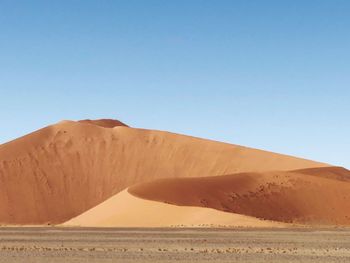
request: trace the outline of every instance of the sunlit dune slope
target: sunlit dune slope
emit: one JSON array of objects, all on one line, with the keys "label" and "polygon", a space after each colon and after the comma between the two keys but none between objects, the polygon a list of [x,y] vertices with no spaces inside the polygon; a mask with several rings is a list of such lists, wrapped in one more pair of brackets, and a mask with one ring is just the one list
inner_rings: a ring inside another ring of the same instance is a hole
[{"label": "sunlit dune slope", "polygon": [[280,172],[244,173],[223,176],[195,178],[174,178],[160,179],[150,182],[137,185],[129,188],[129,192],[135,196],[142,198],[176,205],[185,206],[207,207],[229,212],[282,222],[317,225],[350,225],[350,171],[337,167],[325,168],[305,169],[300,171]]},{"label": "sunlit dune slope", "polygon": [[247,216],[219,211],[211,208],[177,206],[138,198],[128,193],[126,189],[95,207],[76,217],[63,224],[63,226],[100,227],[169,227],[173,226],[182,227],[212,227],[216,226],[235,227],[282,227],[287,226],[282,223],[263,220]]},{"label": "sunlit dune slope", "polygon": [[28,224],[61,223],[84,212],[129,186],[163,177],[185,177],[212,176],[232,173],[298,169],[328,165],[311,161],[254,149],[207,140],[165,132],[130,128],[117,121],[109,120],[88,121],[78,122],[66,121],[47,127],[13,141],[0,145],[0,224]]}]

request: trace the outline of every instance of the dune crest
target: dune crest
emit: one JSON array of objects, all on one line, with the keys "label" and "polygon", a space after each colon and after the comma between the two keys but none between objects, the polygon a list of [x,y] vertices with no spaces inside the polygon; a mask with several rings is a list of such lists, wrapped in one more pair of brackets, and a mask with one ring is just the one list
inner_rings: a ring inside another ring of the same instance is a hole
[{"label": "dune crest", "polygon": [[128,127],[128,125],[127,125],[122,122],[118,120],[110,119],[105,119],[93,120],[87,119],[85,120],[81,120],[77,122],[82,123],[83,123],[95,125],[106,128],[112,128],[120,126]]}]

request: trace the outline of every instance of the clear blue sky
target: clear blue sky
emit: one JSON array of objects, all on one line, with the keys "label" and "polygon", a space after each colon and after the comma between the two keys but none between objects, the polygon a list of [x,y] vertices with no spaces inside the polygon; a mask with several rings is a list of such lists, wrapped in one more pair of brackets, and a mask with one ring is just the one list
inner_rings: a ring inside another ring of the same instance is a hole
[{"label": "clear blue sky", "polygon": [[0,0],[0,144],[7,141],[63,119],[106,118],[117,118],[132,126],[170,131],[284,153],[350,167],[350,0],[292,0],[288,1],[252,0],[178,0],[170,1],[116,0],[24,1]]}]

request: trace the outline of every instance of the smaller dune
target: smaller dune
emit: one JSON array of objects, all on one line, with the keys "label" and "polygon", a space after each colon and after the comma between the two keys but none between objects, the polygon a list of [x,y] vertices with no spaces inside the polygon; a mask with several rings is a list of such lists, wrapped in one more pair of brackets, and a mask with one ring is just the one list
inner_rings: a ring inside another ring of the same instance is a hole
[{"label": "smaller dune", "polygon": [[286,226],[287,225],[277,222],[266,221],[251,217],[230,213],[220,211],[209,208],[197,207],[182,207],[138,198],[131,195],[126,189],[97,206],[63,224],[63,226],[100,227],[277,227],[277,228]]},{"label": "smaller dune", "polygon": [[140,198],[176,205],[213,208],[219,210],[274,221],[311,225],[350,225],[350,171],[340,167],[327,167],[298,170],[288,172],[282,171],[254,173],[243,173],[213,177],[181,178],[170,178],[155,180],[147,183],[143,183],[129,188],[131,194]]}]

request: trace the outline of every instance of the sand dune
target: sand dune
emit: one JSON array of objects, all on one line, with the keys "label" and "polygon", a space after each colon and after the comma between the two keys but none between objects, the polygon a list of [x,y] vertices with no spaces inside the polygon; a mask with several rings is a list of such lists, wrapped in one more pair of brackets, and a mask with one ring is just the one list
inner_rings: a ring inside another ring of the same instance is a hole
[{"label": "sand dune", "polygon": [[219,210],[271,220],[292,223],[322,225],[350,225],[350,171],[343,168],[333,167],[327,168],[304,169],[300,171],[280,172],[244,173],[216,177],[180,178],[172,178],[160,179],[150,182],[137,185],[128,189],[130,193],[141,198],[182,206],[210,207]]},{"label": "sand dune", "polygon": [[159,178],[213,176],[245,172],[257,172],[273,170],[283,170],[300,169],[329,165],[307,160],[244,147],[165,132],[130,128],[118,121],[110,120],[86,120],[78,122],[65,121],[42,129],[13,141],[0,145],[0,224],[30,224],[61,223],[86,211],[126,188],[135,184],[154,180]]},{"label": "sand dune", "polygon": [[286,224],[258,219],[256,218],[237,214],[224,212],[209,208],[197,207],[184,207],[141,199],[131,195],[126,189],[96,207],[74,218],[63,224],[63,226],[100,227],[170,227],[174,226],[183,227],[218,227],[222,226],[231,227],[284,227]]}]

